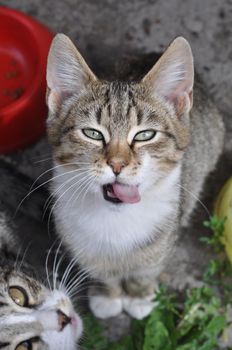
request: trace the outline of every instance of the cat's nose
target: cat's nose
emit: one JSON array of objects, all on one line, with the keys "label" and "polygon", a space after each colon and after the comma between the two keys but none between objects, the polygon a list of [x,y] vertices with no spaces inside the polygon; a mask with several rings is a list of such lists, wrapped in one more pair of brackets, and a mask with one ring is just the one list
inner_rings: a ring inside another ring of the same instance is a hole
[{"label": "cat's nose", "polygon": [[111,159],[112,160],[108,160],[107,164],[111,167],[115,175],[118,176],[121,172],[123,167],[125,167],[127,165],[125,161],[118,161]]},{"label": "cat's nose", "polygon": [[62,331],[65,327],[66,326],[71,323],[71,318],[64,314],[61,310],[57,310],[58,320],[59,325],[60,327],[60,331]]}]

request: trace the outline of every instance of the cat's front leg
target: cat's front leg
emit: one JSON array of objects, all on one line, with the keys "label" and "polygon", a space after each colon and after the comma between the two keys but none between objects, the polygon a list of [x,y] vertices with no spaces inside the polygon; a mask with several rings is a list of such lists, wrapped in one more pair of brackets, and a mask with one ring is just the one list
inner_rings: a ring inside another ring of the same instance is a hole
[{"label": "cat's front leg", "polygon": [[137,275],[130,277],[124,281],[123,285],[125,293],[123,299],[123,310],[127,312],[130,316],[136,319],[142,319],[150,314],[155,306],[154,297],[155,299],[155,293],[158,287],[156,285],[154,276],[148,276]]},{"label": "cat's front leg", "polygon": [[117,316],[123,311],[123,304],[122,293],[123,293],[121,285],[120,280],[116,278],[112,278],[107,280],[107,284],[93,285],[89,288],[88,292],[89,300],[89,306],[91,310],[96,317],[104,319]]}]

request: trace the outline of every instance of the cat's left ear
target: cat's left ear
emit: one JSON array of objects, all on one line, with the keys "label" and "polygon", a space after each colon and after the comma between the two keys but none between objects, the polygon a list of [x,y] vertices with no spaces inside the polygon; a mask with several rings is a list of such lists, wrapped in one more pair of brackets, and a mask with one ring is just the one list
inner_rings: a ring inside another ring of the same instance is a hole
[{"label": "cat's left ear", "polygon": [[47,95],[47,103],[50,111],[55,112],[66,99],[74,94],[77,94],[84,89],[91,81],[98,80],[87,64],[70,39],[65,34],[57,34],[53,40],[49,51],[47,67],[47,84],[48,88]]},{"label": "cat's left ear", "polygon": [[193,58],[191,48],[188,42],[182,37],[177,37],[170,45],[158,61],[142,80],[151,90],[154,95],[157,95],[162,97],[171,103],[174,107],[177,115],[180,115],[184,112],[189,112],[192,106],[193,94],[194,73]]}]

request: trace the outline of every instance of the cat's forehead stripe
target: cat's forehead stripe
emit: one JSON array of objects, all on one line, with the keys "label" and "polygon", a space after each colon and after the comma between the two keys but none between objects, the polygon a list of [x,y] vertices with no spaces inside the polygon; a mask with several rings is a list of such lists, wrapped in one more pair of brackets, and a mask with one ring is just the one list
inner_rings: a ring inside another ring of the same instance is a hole
[{"label": "cat's forehead stripe", "polygon": [[[114,81],[109,84],[104,97],[104,104],[101,110],[101,114],[99,111],[96,118],[100,125],[101,122],[107,124],[111,129],[113,134],[116,130],[115,126],[120,127],[120,126],[124,128],[130,124],[131,109],[132,107],[137,116],[137,110],[135,101],[133,93],[131,89],[130,85],[124,82],[120,82]],[[141,120],[141,113],[140,117],[136,119],[136,124],[139,124]],[[133,121],[135,124],[135,119],[133,114]],[[107,112],[103,114],[103,110]]]}]

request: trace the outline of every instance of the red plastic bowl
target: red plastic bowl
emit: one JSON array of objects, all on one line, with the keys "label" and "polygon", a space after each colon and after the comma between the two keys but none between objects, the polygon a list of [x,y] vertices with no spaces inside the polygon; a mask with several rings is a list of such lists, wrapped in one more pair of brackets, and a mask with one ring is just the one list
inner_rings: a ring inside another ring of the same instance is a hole
[{"label": "red plastic bowl", "polygon": [[3,7],[0,7],[0,153],[6,153],[26,146],[34,142],[45,133],[45,122],[47,111],[45,102],[46,84],[46,67],[48,51],[50,46],[53,35],[47,28],[35,20],[18,11]]}]

